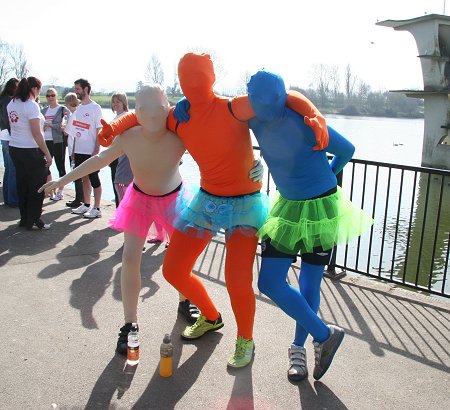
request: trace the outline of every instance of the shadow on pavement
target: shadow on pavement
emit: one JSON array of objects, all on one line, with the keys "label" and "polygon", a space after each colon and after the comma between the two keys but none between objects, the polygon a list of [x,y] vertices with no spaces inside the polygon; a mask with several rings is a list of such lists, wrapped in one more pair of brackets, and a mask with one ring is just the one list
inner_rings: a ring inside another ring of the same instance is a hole
[{"label": "shadow on pavement", "polygon": [[[214,332],[205,337],[194,342],[198,349],[186,361],[179,365],[184,343],[180,342],[179,335],[186,326],[186,322],[178,317],[171,332],[173,341],[175,339],[173,360],[174,374],[169,378],[164,378],[159,375],[159,363],[155,366],[155,370],[144,392],[132,407],[134,409],[156,409],[161,410],[174,408],[178,402],[195,383],[200,373],[222,337],[222,333]],[[116,354],[104,369],[96,383],[89,398],[86,409],[108,409],[116,407],[111,402],[117,391],[117,400],[126,399],[126,391],[131,385],[134,374],[126,373],[127,366],[124,367],[126,359]]]}]

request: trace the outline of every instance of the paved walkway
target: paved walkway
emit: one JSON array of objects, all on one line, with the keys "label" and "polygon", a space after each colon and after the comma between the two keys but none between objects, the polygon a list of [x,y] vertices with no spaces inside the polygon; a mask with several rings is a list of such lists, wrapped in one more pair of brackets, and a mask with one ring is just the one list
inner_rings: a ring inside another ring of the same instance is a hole
[{"label": "paved walkway", "polygon": [[[450,368],[450,302],[349,275],[341,281],[323,280],[320,315],[328,322],[338,324],[346,330],[346,337],[328,373],[318,383],[312,378],[313,352],[311,340],[306,341],[310,377],[296,386],[286,379],[287,350],[293,335],[294,323],[257,290],[256,281],[260,258],[257,254],[254,270],[257,311],[255,327],[256,354],[252,365],[236,371],[227,370],[226,361],[233,348],[236,328],[224,282],[224,245],[220,237],[212,241],[195,266],[195,271],[204,281],[224,318],[224,328],[193,343],[183,342],[178,336],[186,324],[177,314],[177,292],[162,278],[161,267],[165,250],[163,245],[148,246],[143,256],[142,269],[142,288],[139,305],[141,334],[141,362],[132,370],[124,366],[124,359],[114,354],[117,331],[122,324],[120,278],[122,235],[107,228],[107,220],[115,208],[108,200],[103,203],[101,219],[89,220],[71,214],[62,201],[53,204],[46,199],[43,218],[53,226],[49,231],[28,231],[18,228],[18,210],[0,205],[0,322],[4,348],[0,350],[2,385],[0,389],[0,409],[217,409],[290,409],[443,409],[449,406]],[[163,379],[158,374],[159,346],[166,331],[173,334],[175,371],[171,379]],[[295,264],[290,273],[290,280],[295,281],[300,269]]]}]

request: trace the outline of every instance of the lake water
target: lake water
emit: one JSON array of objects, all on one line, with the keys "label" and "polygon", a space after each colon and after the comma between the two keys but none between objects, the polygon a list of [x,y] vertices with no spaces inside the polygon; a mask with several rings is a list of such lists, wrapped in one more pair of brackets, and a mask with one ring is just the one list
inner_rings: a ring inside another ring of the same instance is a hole
[{"label": "lake water", "polygon": [[[328,115],[327,120],[329,124],[354,144],[356,148],[354,158],[406,165],[420,166],[421,162],[424,123],[423,119],[405,119],[358,117],[349,117]],[[184,154],[183,163],[180,168],[180,172],[185,180],[190,183],[199,184],[199,174],[198,167],[189,154]],[[103,199],[114,200],[114,195],[109,166],[99,171],[103,190]],[[111,121],[115,115],[110,109],[102,109],[105,121]],[[56,166],[52,165],[51,170],[53,175],[57,176]],[[70,169],[68,158],[66,164],[66,170]],[[3,166],[3,159],[0,155],[0,165]],[[258,145],[254,138],[254,146]]]},{"label": "lake water", "polygon": [[[330,115],[326,117],[329,124],[354,144],[356,148],[354,158],[407,165],[420,166],[421,162],[424,123],[423,119],[405,119],[334,116]],[[183,178],[189,183],[199,184],[199,173],[197,165],[189,154],[185,154],[180,169]],[[100,172],[103,190],[103,198],[112,200],[114,196],[109,167]],[[104,120],[109,121],[115,117],[114,113],[108,109],[103,109]],[[254,139],[254,146],[258,145]]]}]

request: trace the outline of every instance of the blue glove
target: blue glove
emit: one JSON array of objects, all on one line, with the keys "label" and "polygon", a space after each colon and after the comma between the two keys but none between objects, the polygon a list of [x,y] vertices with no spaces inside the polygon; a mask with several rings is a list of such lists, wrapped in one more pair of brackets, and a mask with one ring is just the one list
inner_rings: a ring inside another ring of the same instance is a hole
[{"label": "blue glove", "polygon": [[253,180],[255,182],[261,181],[263,179],[264,173],[264,167],[261,160],[259,159],[254,161],[254,168],[251,169],[249,173],[249,178]]},{"label": "blue glove", "polygon": [[180,122],[187,122],[190,118],[190,116],[188,112],[191,106],[188,100],[184,97],[177,102],[177,103],[173,112],[174,117]]}]

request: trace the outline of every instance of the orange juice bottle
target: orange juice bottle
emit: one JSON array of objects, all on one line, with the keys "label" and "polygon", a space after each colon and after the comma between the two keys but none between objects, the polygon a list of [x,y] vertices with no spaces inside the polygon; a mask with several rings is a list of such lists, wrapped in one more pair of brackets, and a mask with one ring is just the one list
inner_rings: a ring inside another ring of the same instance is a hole
[{"label": "orange juice bottle", "polygon": [[165,334],[163,341],[160,347],[160,361],[159,372],[162,377],[171,377],[173,372],[173,346],[171,342],[170,334]]}]

